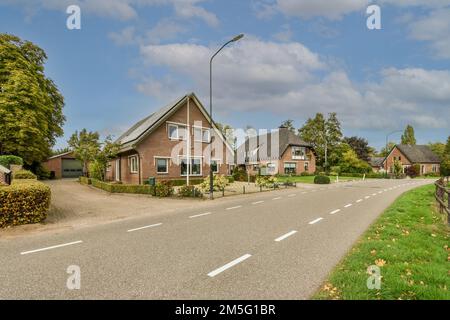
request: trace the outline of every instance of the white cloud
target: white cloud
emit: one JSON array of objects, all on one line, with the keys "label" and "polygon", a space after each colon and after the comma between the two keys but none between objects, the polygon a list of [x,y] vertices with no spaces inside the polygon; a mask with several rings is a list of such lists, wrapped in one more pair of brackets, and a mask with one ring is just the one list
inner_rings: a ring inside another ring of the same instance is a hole
[{"label": "white cloud", "polygon": [[417,20],[412,20],[409,27],[411,36],[413,39],[430,42],[434,55],[439,58],[450,59],[450,8],[443,9],[438,9],[433,11],[428,15]]},{"label": "white cloud", "polygon": [[122,46],[135,44],[136,43],[136,39],[135,28],[131,26],[127,27],[119,32],[113,32],[108,35],[111,40],[117,45]]},{"label": "white cloud", "polygon": [[[227,49],[218,56],[214,64],[214,97],[217,110],[227,110],[227,112],[258,111],[290,117],[304,118],[318,112],[337,112],[347,128],[381,128],[402,126],[406,123],[410,123],[420,128],[444,128],[450,126],[450,71],[390,68],[380,71],[380,81],[355,84],[343,71],[331,69],[329,64],[300,43],[293,42],[283,43],[267,42],[251,37]],[[209,59],[213,51],[212,47],[190,44],[142,45],[141,52],[143,58],[149,66],[165,67],[171,77],[153,78],[142,83],[139,87],[140,91],[167,101],[177,95],[193,89],[207,102],[209,78]],[[177,83],[172,79],[185,79],[189,84]]]}]

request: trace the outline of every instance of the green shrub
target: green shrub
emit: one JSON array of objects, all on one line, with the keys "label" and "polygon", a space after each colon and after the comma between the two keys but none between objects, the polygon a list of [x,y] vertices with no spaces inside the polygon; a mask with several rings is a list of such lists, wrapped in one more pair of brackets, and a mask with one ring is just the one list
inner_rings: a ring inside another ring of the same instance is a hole
[{"label": "green shrub", "polygon": [[155,190],[155,195],[159,197],[168,197],[173,195],[174,191],[171,181],[165,180],[167,181],[161,181],[156,183]]},{"label": "green shrub", "polygon": [[[222,191],[229,183],[229,181],[227,177],[223,175],[215,174],[213,180],[213,187],[214,191]],[[210,177],[205,177],[204,181],[199,185],[200,190],[204,192],[208,192],[210,189]]]},{"label": "green shrub", "polygon": [[301,171],[300,176],[310,176],[314,174],[307,172],[306,172],[302,172]]},{"label": "green shrub", "polygon": [[88,168],[89,173],[89,177],[94,179],[103,181],[104,179],[104,174],[102,165],[99,162],[95,161],[94,161],[89,163]]},{"label": "green shrub", "polygon": [[431,172],[429,173],[425,173],[424,176],[427,177],[440,177],[440,174]]},{"label": "green shrub", "polygon": [[[186,185],[186,179],[173,179],[175,180],[170,180],[172,186],[182,186]],[[202,183],[203,181],[203,179],[189,179],[189,184],[192,185],[197,185]],[[147,182],[146,180],[147,184],[148,184],[148,179]]]},{"label": "green shrub", "polygon": [[0,227],[11,226],[32,223],[38,223],[46,219],[48,210],[50,205],[51,193],[50,188],[42,183],[33,179],[31,180],[19,180],[13,181],[12,185],[3,187],[0,188]]},{"label": "green shrub", "polygon": [[91,179],[86,177],[80,176],[79,178],[79,182],[82,184],[86,185],[90,185],[91,183]]},{"label": "green shrub", "polygon": [[233,176],[227,176],[228,181],[230,184],[235,182],[235,180]]},{"label": "green shrub", "polygon": [[330,179],[328,176],[320,175],[319,175],[314,178],[314,183],[317,184],[330,184]]},{"label": "green shrub", "polygon": [[13,173],[13,179],[37,179],[37,176],[30,171],[28,170],[19,170]]},{"label": "green shrub", "polygon": [[2,155],[4,156],[0,156],[0,165],[1,165],[9,169],[10,169],[10,165],[23,165],[23,159],[17,156],[9,155]]},{"label": "green shrub", "polygon": [[200,190],[194,186],[183,186],[178,189],[178,195],[181,197],[194,197],[199,198],[203,197],[201,190]]},{"label": "green shrub", "polygon": [[235,181],[241,181],[246,182],[248,178],[248,176],[246,170],[241,167],[236,167],[233,171],[232,175]]},{"label": "green shrub", "polygon": [[[270,188],[272,187],[276,184],[278,180],[276,177],[272,176],[257,176],[255,182],[257,186]],[[289,178],[285,181],[289,184]]]},{"label": "green shrub", "polygon": [[41,180],[47,180],[52,178],[52,176],[49,170],[42,166],[43,165],[38,165],[36,168],[36,174],[38,179]]}]

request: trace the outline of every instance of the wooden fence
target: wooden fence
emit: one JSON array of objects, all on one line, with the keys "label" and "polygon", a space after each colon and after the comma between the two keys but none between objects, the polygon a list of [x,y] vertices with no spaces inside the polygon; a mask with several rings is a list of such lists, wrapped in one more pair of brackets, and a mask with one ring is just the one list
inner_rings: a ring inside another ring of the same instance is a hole
[{"label": "wooden fence", "polygon": [[[445,178],[441,178],[441,179],[435,182],[436,191],[435,192],[435,197],[437,201],[439,204],[440,212],[443,213],[447,213],[447,221],[450,226],[450,188],[447,187],[446,179]],[[448,177],[447,180],[448,182]]]}]

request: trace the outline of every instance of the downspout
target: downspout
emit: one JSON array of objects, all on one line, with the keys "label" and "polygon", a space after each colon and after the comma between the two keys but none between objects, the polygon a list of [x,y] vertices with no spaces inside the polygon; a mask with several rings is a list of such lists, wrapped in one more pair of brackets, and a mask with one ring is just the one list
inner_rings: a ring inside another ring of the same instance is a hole
[{"label": "downspout", "polygon": [[189,101],[190,103],[189,94],[187,97],[187,125],[186,129],[187,133],[187,168],[186,185],[189,186],[189,182],[190,164],[190,159],[191,145],[190,138],[191,140],[190,123],[190,106]]}]

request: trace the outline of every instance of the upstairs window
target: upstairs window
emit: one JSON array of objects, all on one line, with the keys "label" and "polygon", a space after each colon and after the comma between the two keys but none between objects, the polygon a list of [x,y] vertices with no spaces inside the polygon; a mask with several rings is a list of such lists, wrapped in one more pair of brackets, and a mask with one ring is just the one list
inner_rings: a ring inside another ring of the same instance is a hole
[{"label": "upstairs window", "polygon": [[209,129],[199,128],[194,128],[194,141],[198,142],[209,143],[210,141],[210,131]]},{"label": "upstairs window", "polygon": [[292,159],[299,160],[305,160],[306,154],[306,148],[304,147],[292,147]]},{"label": "upstairs window", "polygon": [[170,140],[186,140],[186,126],[174,124],[168,124],[168,136]]}]

